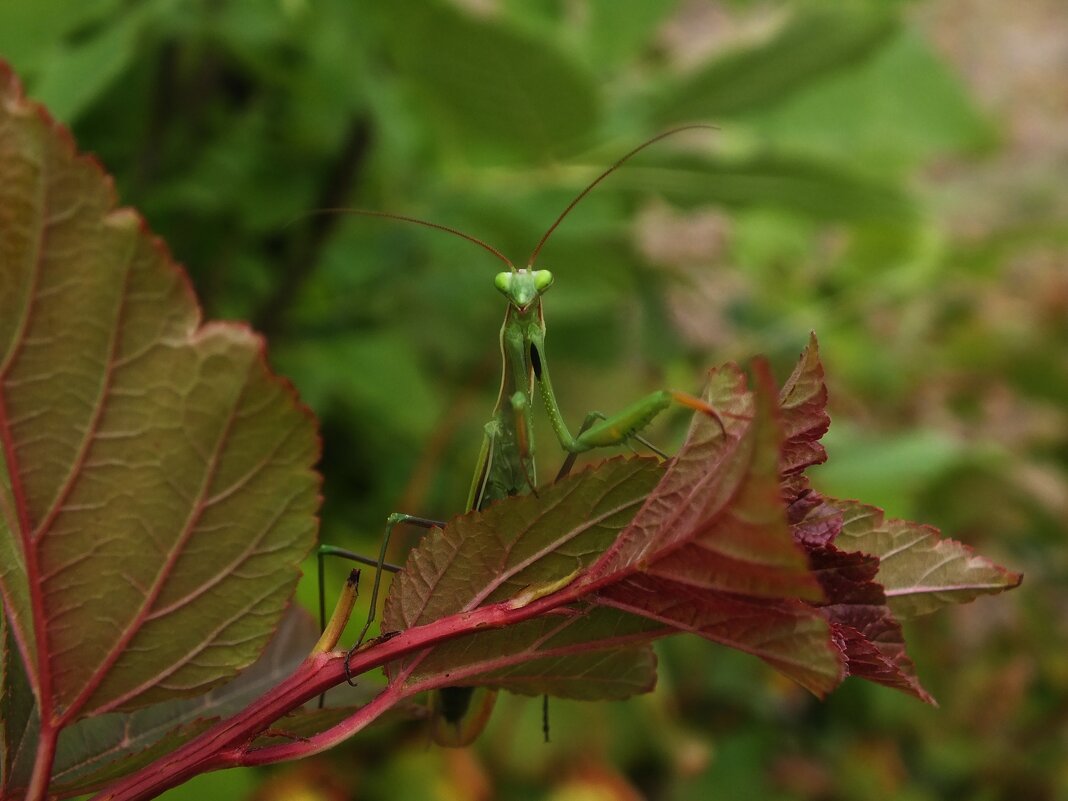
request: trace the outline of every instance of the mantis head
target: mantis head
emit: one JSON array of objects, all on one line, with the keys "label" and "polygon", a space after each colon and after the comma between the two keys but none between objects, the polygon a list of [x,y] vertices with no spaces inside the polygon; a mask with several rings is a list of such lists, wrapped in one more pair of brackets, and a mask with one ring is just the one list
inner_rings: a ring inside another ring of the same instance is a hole
[{"label": "mantis head", "polygon": [[520,312],[525,312],[551,285],[554,279],[552,274],[549,270],[526,269],[511,271],[501,272],[496,275],[494,282],[497,289],[508,298],[509,302]]}]

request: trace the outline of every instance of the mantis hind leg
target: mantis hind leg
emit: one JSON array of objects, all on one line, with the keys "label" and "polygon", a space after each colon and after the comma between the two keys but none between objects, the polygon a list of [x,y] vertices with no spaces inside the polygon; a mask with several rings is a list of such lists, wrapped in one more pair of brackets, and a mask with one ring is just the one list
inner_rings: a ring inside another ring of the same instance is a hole
[{"label": "mantis hind leg", "polygon": [[353,651],[362,644],[370,627],[376,616],[378,595],[380,589],[382,573],[385,565],[385,557],[392,532],[394,527],[402,523],[416,526],[428,529],[438,527],[444,527],[444,522],[402,513],[393,513],[388,517],[380,548],[367,618],[354,646]]},{"label": "mantis hind leg", "polygon": [[[363,642],[370,627],[376,616],[378,595],[380,590],[382,571],[397,573],[402,567],[384,561],[393,527],[403,523],[425,528],[444,527],[444,522],[402,513],[393,513],[388,517],[377,559],[367,557],[352,551],[331,545],[320,545],[317,554],[319,589],[319,606],[320,630],[326,627],[324,564],[326,557],[331,556],[344,558],[375,568],[375,576],[367,618],[355,644],[348,652],[345,665],[347,672],[349,658]],[[346,675],[348,682],[352,684],[352,676]],[[320,707],[323,705],[325,694],[320,699]]]}]

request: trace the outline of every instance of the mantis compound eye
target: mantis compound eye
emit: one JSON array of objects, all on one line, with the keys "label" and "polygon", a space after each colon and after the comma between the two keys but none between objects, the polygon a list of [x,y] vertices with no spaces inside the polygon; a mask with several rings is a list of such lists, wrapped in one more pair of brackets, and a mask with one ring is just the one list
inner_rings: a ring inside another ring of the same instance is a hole
[{"label": "mantis compound eye", "polygon": [[495,287],[502,293],[508,296],[511,292],[513,280],[513,272],[500,272],[495,276],[494,283]]},{"label": "mantis compound eye", "polygon": [[535,288],[539,294],[544,293],[552,284],[554,280],[553,274],[548,270],[534,270],[534,276]]}]

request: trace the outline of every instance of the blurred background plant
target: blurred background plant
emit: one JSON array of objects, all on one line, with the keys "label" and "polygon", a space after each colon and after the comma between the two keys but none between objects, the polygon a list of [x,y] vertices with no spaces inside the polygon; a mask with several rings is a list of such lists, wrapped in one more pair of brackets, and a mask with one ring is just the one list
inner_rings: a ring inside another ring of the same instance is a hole
[{"label": "blurred background plant", "polygon": [[[326,489],[322,540],[373,552],[388,511],[447,516],[461,509],[484,420],[497,388],[497,331],[504,304],[490,283],[499,265],[471,245],[421,229],[338,215],[306,216],[313,209],[346,205],[403,212],[462,228],[522,260],[568,199],[602,168],[648,136],[683,122],[715,122],[720,132],[690,132],[645,153],[606,182],[569,217],[538,259],[559,277],[548,298],[549,348],[558,395],[573,420],[663,385],[695,390],[704,367],[765,352],[784,375],[813,329],[819,334],[831,392],[830,462],[816,473],[823,490],[881,505],[889,514],[930,522],[1028,577],[1021,591],[917,621],[906,631],[923,680],[943,706],[932,710],[889,690],[851,682],[822,704],[774,677],[754,660],[695,640],[664,643],[658,691],[623,704],[552,704],[552,744],[541,744],[540,703],[513,697],[501,701],[486,736],[470,751],[431,749],[418,725],[387,725],[320,759],[272,771],[207,775],[167,796],[284,798],[821,799],[1068,799],[1068,362],[1068,16],[1061,0],[1008,4],[987,0],[805,2],[664,0],[254,0],[8,0],[0,5],[0,54],[20,71],[28,87],[115,176],[122,201],[139,208],[190,271],[209,318],[248,319],[270,338],[271,358],[322,419]],[[681,435],[683,414],[652,435],[664,444]],[[557,466],[555,445],[541,438],[541,464]],[[316,587],[309,574],[299,596],[313,605]]]}]

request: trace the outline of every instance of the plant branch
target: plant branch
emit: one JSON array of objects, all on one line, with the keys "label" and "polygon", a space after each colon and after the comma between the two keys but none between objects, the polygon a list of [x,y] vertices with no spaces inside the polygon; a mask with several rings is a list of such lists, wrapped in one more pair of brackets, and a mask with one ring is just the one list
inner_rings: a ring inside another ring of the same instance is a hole
[{"label": "plant branch", "polygon": [[58,735],[58,729],[51,725],[46,720],[42,719],[33,769],[29,786],[26,796],[26,801],[39,801],[46,798],[51,776],[52,767],[54,762]]},{"label": "plant branch", "polygon": [[301,741],[282,745],[246,750],[238,760],[238,764],[245,766],[263,765],[303,758],[328,749],[352,737],[402,700],[424,690],[417,686],[405,686],[414,664],[391,681],[384,691],[355,713],[338,724],[314,736]]},{"label": "plant branch", "polygon": [[[341,651],[309,656],[289,677],[234,716],[217,724],[161,759],[126,777],[94,797],[94,801],[145,801],[201,773],[246,764],[251,757],[255,764],[267,764],[264,755],[254,757],[249,747],[253,740],[284,715],[295,710],[324,691],[346,681],[345,656]],[[350,675],[358,675],[441,642],[485,630],[509,626],[540,616],[586,596],[591,590],[590,585],[579,581],[522,607],[508,601],[449,616],[405,631],[387,640],[381,640],[353,654],[349,666]],[[401,699],[426,687],[417,689],[396,687],[385,691],[356,715],[353,731],[359,730]],[[280,746],[272,753],[283,758],[295,758],[290,749]]]}]

